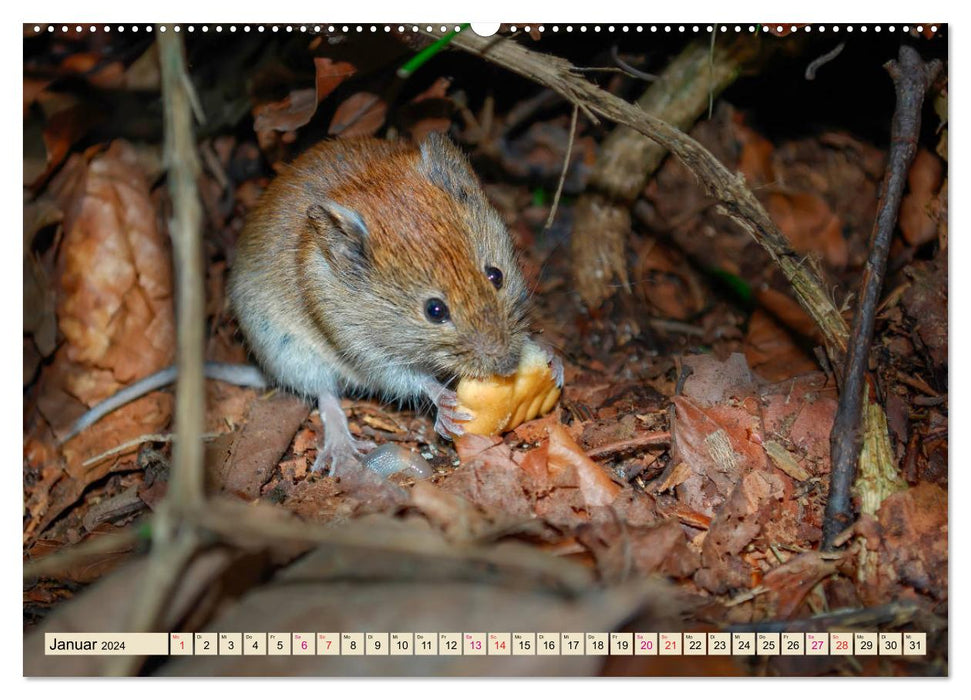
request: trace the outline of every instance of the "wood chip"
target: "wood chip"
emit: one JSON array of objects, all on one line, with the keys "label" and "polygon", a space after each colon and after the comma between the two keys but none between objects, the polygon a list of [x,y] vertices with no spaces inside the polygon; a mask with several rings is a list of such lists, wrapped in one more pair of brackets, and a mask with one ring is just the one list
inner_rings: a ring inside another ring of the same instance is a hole
[{"label": "wood chip", "polygon": [[764,447],[773,464],[778,468],[789,476],[798,481],[807,481],[811,476],[806,470],[801,467],[786,448],[779,443],[774,441],[765,441]]}]

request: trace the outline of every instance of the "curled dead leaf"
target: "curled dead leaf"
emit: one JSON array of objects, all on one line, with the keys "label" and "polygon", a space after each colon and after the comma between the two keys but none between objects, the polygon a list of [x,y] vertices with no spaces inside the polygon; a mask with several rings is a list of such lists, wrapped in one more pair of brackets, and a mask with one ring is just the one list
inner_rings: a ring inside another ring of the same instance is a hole
[{"label": "curled dead leaf", "polygon": [[620,486],[613,482],[602,467],[587,456],[561,424],[551,425],[549,432],[548,463],[549,472],[554,475],[564,470],[572,468],[576,470],[578,485],[584,500],[589,506],[601,506],[610,504],[622,490]]}]

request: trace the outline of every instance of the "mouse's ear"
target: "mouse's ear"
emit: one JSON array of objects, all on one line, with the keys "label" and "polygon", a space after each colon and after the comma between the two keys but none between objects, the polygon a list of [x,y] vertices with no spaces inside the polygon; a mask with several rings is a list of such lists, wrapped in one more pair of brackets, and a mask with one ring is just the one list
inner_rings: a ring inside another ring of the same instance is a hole
[{"label": "mouse's ear", "polygon": [[325,257],[332,266],[346,272],[352,269],[362,270],[368,263],[368,242],[369,234],[366,224],[358,213],[351,209],[330,200],[324,200],[308,207],[306,215],[317,234],[317,240]]},{"label": "mouse's ear", "polygon": [[418,171],[426,177],[434,184],[461,201],[468,201],[477,189],[477,183],[464,153],[445,135],[439,132],[430,132],[420,145],[421,157],[418,164]]}]

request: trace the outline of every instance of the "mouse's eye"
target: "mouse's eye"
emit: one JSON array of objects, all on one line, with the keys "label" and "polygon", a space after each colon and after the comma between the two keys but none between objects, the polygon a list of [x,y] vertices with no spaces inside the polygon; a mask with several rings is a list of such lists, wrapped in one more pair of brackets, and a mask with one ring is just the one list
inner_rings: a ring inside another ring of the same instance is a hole
[{"label": "mouse's eye", "polygon": [[436,298],[431,298],[426,301],[425,306],[425,314],[428,320],[434,323],[443,323],[449,320],[450,314],[448,307],[443,300]]},{"label": "mouse's eye", "polygon": [[503,279],[503,274],[501,270],[495,267],[490,266],[486,266],[485,270],[487,277],[497,290],[502,287]]}]

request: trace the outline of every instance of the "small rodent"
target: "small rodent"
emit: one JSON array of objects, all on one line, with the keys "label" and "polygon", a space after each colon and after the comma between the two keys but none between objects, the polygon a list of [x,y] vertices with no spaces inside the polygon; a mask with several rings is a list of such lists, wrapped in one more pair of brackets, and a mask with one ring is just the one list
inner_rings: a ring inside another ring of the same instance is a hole
[{"label": "small rodent", "polygon": [[[359,465],[363,446],[352,437],[338,399],[346,391],[375,394],[387,400],[404,400],[425,395],[437,406],[436,430],[444,436],[461,435],[460,421],[472,417],[458,410],[455,393],[446,387],[455,378],[510,374],[516,370],[526,336],[528,293],[509,234],[499,216],[487,200],[464,155],[446,136],[432,133],[420,145],[363,138],[322,142],[304,153],[271,182],[241,233],[229,281],[229,297],[249,346],[268,376],[292,392],[317,400],[326,433],[313,470],[329,467],[335,476]],[[562,376],[561,364],[550,354],[558,378]]]},{"label": "small rodent", "polygon": [[[344,392],[366,393],[397,401],[426,396],[437,406],[436,430],[446,438],[463,434],[460,422],[473,417],[458,408],[458,398],[447,386],[454,380],[515,373],[526,340],[528,293],[510,237],[497,212],[489,204],[463,153],[444,136],[433,132],[420,145],[363,138],[322,142],[301,155],[270,183],[241,232],[228,284],[230,301],[250,348],[270,380],[318,403],[326,433],[313,470],[329,467],[333,476],[344,476],[359,472],[364,445],[352,437],[338,398]],[[81,416],[66,440],[113,409],[175,379],[173,367],[139,381]],[[248,386],[263,386],[263,376],[253,367],[206,364],[206,376]],[[562,386],[562,363],[545,347],[557,385]]]}]

